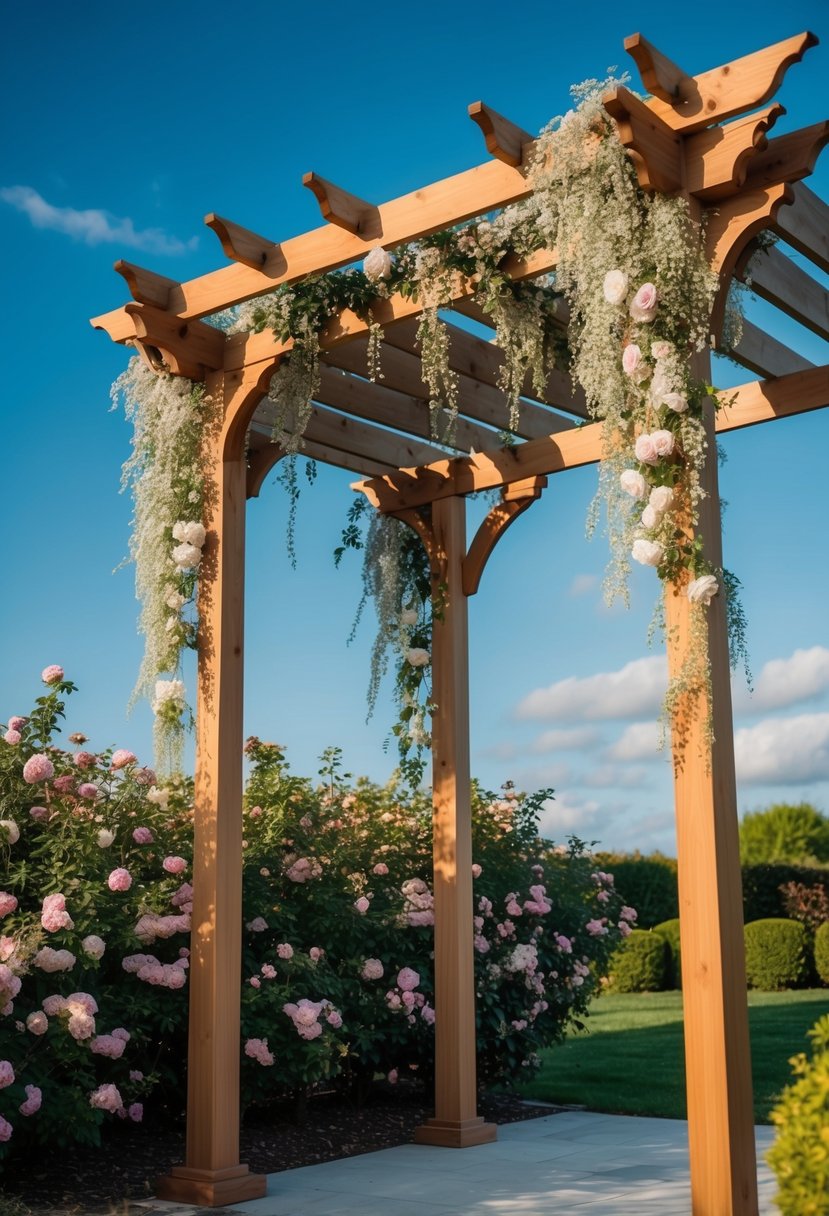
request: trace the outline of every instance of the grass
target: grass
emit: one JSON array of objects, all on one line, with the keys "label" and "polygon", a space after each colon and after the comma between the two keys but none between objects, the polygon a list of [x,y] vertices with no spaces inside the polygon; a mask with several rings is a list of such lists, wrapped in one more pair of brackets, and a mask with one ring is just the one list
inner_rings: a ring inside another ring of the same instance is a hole
[{"label": "grass", "polygon": [[[591,1110],[672,1118],[686,1118],[681,992],[665,992],[630,995],[602,995],[592,1003],[585,1031],[573,1031],[563,1043],[543,1053],[541,1070],[521,1091],[525,1097],[555,1103],[584,1105]],[[793,1054],[808,1048],[806,1033],[820,1016],[829,1011],[829,992],[825,989],[773,993],[751,992],[749,1002],[755,1121],[765,1124],[781,1090],[792,1079],[788,1061]]]}]

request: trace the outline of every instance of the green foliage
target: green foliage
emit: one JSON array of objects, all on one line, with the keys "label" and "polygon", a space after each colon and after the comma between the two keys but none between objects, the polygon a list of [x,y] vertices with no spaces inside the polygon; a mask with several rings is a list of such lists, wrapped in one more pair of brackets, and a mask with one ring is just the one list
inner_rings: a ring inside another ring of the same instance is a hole
[{"label": "green foliage", "polygon": [[612,956],[609,969],[610,987],[614,993],[630,993],[653,992],[664,989],[668,962],[668,948],[664,937],[654,932],[634,929]]},{"label": "green foliage", "polygon": [[601,853],[602,864],[612,868],[616,888],[625,901],[638,910],[638,927],[646,929],[678,915],[678,900],[676,870],[676,861],[658,854],[647,856],[627,856],[613,857]]},{"label": "green foliage", "polygon": [[749,923],[745,927],[746,973],[749,987],[769,991],[805,986],[810,973],[809,954],[809,935],[805,926],[798,922],[781,918],[770,918]]},{"label": "green foliage", "polygon": [[[53,744],[71,683],[56,683],[0,741],[0,863],[0,1060],[11,1064],[15,1078],[0,1089],[0,1158],[33,1144],[96,1144],[105,1123],[122,1111],[135,1120],[180,1114],[185,1087],[192,841],[192,783],[181,778],[163,785],[127,751],[86,752],[83,735],[69,735],[74,754]],[[317,782],[291,774],[280,747],[251,738],[245,746],[251,767],[244,803],[242,1030],[242,1100],[245,1106],[323,1081],[352,1087],[380,1073],[431,1076],[434,1050],[432,810],[428,792],[412,793],[395,778],[385,787],[349,777],[336,747],[324,752]],[[506,785],[500,795],[473,789],[474,937],[480,1079],[510,1084],[534,1071],[539,1053],[583,1013],[632,914],[580,841],[553,852],[537,836],[538,809],[550,791],[528,798]],[[28,1086],[42,1092],[41,1109],[23,1115]],[[106,1110],[89,1099],[108,1086]],[[25,770],[33,755],[40,755],[40,773]],[[42,902],[57,895],[57,915]]]},{"label": "green foliage", "polygon": [[775,863],[787,863],[805,865],[829,863],[829,818],[812,805],[806,802],[798,804],[775,804],[764,810],[745,814],[740,825],[740,852],[742,864]]},{"label": "green foliage", "polygon": [[788,864],[759,864],[742,866],[742,880],[745,923],[769,917],[789,917],[784,889],[790,883],[801,883],[810,887],[823,883],[829,884],[829,870]]},{"label": "green foliage", "polygon": [[666,987],[677,989],[682,988],[681,975],[680,923],[678,918],[674,918],[654,926],[652,931],[664,939],[668,948],[668,959],[666,971]]},{"label": "green foliage", "polygon": [[790,1060],[795,1079],[785,1090],[771,1117],[778,1130],[775,1142],[767,1154],[767,1160],[777,1177],[778,1189],[775,1199],[782,1216],[825,1216],[829,1208],[829,1015],[820,1018],[809,1033],[812,1044],[811,1059],[801,1052]]},{"label": "green foliage", "polygon": [[818,927],[815,933],[813,948],[815,969],[822,983],[829,986],[829,920]]}]

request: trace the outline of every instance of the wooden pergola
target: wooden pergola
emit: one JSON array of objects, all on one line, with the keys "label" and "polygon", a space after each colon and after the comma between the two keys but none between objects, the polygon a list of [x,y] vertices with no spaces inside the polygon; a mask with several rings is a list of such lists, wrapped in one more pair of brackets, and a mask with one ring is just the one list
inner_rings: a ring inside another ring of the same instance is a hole
[{"label": "wooden pergola", "polygon": [[[325,225],[279,244],[211,213],[205,222],[217,233],[229,265],[182,283],[125,262],[115,264],[131,291],[131,302],[92,321],[115,341],[136,348],[152,366],[203,382],[221,409],[220,425],[204,438],[208,476],[207,544],[200,579],[194,877],[186,1160],[158,1185],[162,1197],[216,1206],[263,1195],[266,1182],[239,1163],[239,998],[241,955],[243,622],[245,505],[284,451],[272,442],[268,383],[292,345],[267,332],[227,335],[204,318],[283,285],[354,263],[379,244],[388,249],[528,197],[532,136],[480,102],[468,107],[490,153],[485,163],[380,205],[369,204],[312,173],[303,180],[319,200]],[[450,361],[459,378],[459,420],[450,449],[430,440],[429,410],[416,339],[419,302],[393,294],[372,307],[384,331],[381,384],[366,378],[367,324],[351,311],[339,313],[322,333],[323,369],[303,450],[308,456],[361,474],[357,486],[379,510],[402,518],[421,534],[443,600],[433,639],[433,731],[436,1060],[435,1116],[416,1132],[417,1142],[462,1147],[494,1139],[497,1130],[477,1116],[471,860],[467,608],[490,552],[510,523],[539,497],[550,475],[602,459],[602,423],[585,424],[584,398],[563,373],[552,373],[542,395],[526,386],[515,446],[504,448],[497,431],[510,425],[506,401],[496,382],[503,353],[492,343],[452,324]],[[707,254],[721,284],[711,326],[715,349],[721,349],[725,297],[733,278],[746,278],[758,234],[769,229],[782,239],[750,267],[752,289],[800,324],[829,340],[829,297],[819,282],[787,256],[786,246],[829,273],[829,207],[803,184],[829,136],[829,121],[771,139],[768,133],[784,109],[772,99],[788,70],[818,40],[808,32],[692,77],[637,34],[625,41],[650,96],[645,102],[620,87],[604,100],[645,189],[686,195],[696,216],[707,213]],[[691,1176],[694,1216],[757,1216],[757,1196],[725,597],[718,596],[708,612],[715,744],[709,743],[700,702],[686,711],[684,764],[674,767]],[[829,405],[829,366],[816,366],[746,320],[741,342],[728,353],[752,374],[706,422],[711,454],[714,434]],[[722,566],[716,458],[706,462],[700,529],[712,567]],[[689,604],[681,584],[666,594],[669,669],[679,672],[688,644]],[[468,546],[465,531],[465,495],[493,487],[502,494]],[[554,248],[505,267],[514,279],[533,278],[556,268]],[[474,283],[458,276],[453,288],[453,309],[486,325],[474,301]],[[709,376],[707,354],[696,359],[695,374]]]}]

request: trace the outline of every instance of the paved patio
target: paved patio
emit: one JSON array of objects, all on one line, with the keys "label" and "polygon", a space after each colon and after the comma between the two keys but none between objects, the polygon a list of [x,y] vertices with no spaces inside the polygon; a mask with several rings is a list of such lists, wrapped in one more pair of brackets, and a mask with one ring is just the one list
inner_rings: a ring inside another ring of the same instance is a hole
[{"label": "paved patio", "polygon": [[[500,1127],[496,1143],[460,1150],[410,1145],[269,1175],[267,1197],[222,1210],[230,1216],[341,1216],[606,1216],[689,1216],[691,1210],[686,1124],[681,1121],[569,1112]],[[779,1211],[772,1201],[776,1183],[762,1156],[774,1137],[772,1127],[757,1127],[761,1216],[772,1216]],[[155,1202],[150,1210],[172,1216],[192,1216],[194,1208]]]}]

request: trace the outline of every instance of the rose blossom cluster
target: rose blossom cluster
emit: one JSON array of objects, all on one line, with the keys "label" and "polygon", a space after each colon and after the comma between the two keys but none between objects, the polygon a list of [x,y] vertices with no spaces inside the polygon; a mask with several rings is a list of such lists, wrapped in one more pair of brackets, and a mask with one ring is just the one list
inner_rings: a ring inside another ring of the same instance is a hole
[{"label": "rose blossom cluster", "polygon": [[317,1002],[302,997],[297,1003],[290,1002],[283,1004],[283,1011],[291,1020],[299,1036],[305,1040],[312,1041],[320,1036],[324,1028],[320,1019],[324,1016],[326,1023],[334,1029],[342,1027],[342,1015],[328,999]]},{"label": "rose blossom cluster", "polygon": [[422,1019],[427,1025],[433,1025],[435,1020],[435,1012],[423,993],[417,990],[422,982],[419,973],[408,967],[404,967],[397,973],[396,986],[387,991],[385,1000],[388,1008],[394,1013],[400,1012],[404,1014],[409,1025],[415,1025],[416,1013],[418,1010]]},{"label": "rose blossom cluster", "polygon": [[403,882],[401,892],[404,898],[403,909],[401,915],[402,922],[411,926],[430,926],[434,924],[434,898],[425,881],[419,878],[413,878]]},{"label": "rose blossom cluster", "polygon": [[138,979],[155,986],[167,988],[173,990],[182,988],[186,982],[186,970],[190,964],[186,957],[182,957],[170,964],[160,962],[155,956],[140,953],[124,957],[121,967],[127,972],[136,975]]}]

